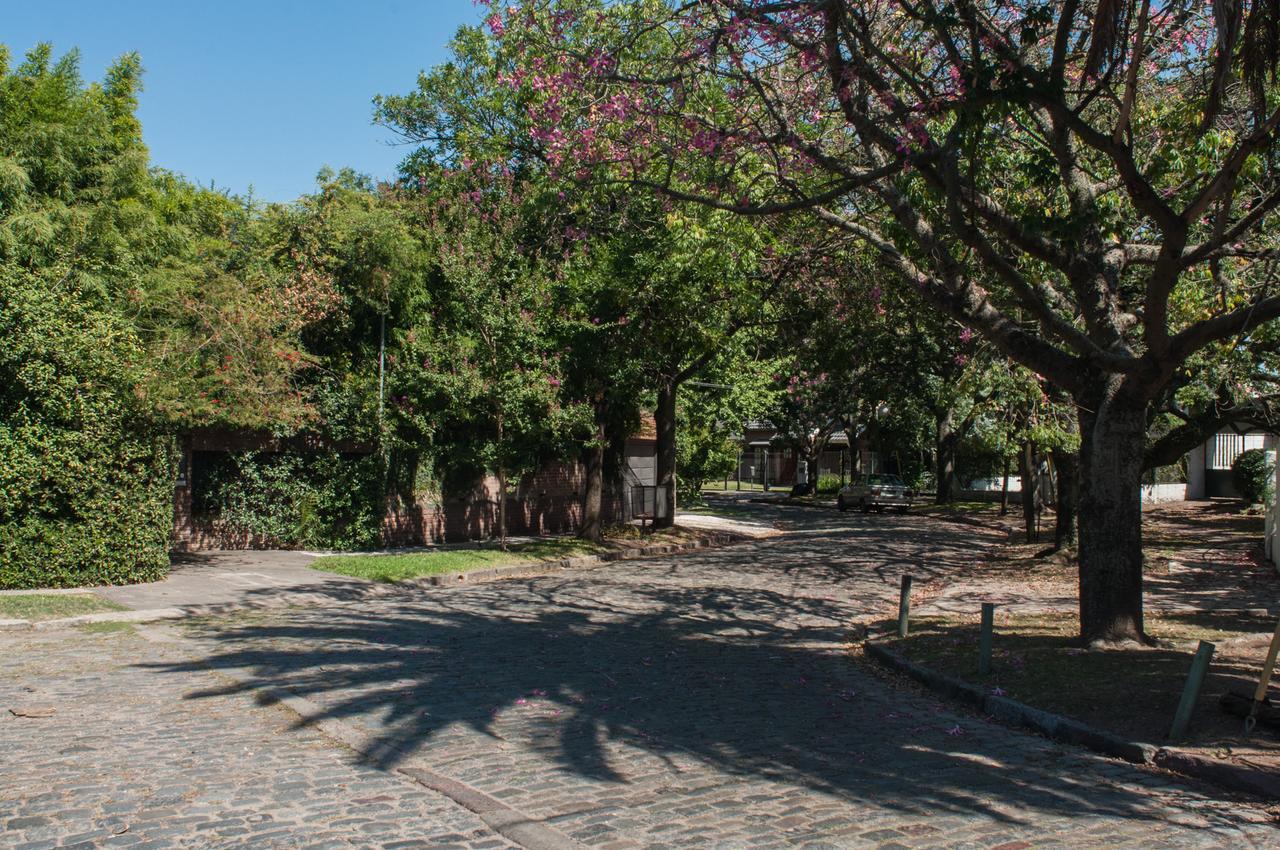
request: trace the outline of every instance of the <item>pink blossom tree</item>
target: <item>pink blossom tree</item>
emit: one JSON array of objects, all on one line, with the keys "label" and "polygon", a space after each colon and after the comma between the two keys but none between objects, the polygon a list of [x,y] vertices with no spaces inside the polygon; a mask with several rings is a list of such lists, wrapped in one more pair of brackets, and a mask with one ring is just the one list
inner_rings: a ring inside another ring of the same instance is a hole
[{"label": "pink blossom tree", "polygon": [[1280,313],[1275,281],[1274,211],[1280,203],[1275,157],[1280,111],[1275,88],[1280,9],[1260,0],[1210,4],[1140,0],[866,0],[693,0],[689,2],[532,0],[518,7],[493,8],[490,28],[523,57],[518,80],[542,155],[569,178],[600,174],[750,216],[801,209],[875,250],[887,274],[1072,396],[1080,425],[1080,612],[1083,639],[1143,640],[1140,480],[1150,405],[1199,351],[1232,340],[1243,342]]}]

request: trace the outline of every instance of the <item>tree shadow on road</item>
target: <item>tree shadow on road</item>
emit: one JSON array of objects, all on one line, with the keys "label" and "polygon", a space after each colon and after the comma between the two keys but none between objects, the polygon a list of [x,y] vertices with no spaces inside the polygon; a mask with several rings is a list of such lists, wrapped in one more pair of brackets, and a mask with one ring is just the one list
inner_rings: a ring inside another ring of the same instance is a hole
[{"label": "tree shadow on road", "polygon": [[[965,717],[908,692],[895,692],[850,661],[846,626],[858,613],[857,602],[733,585],[735,572],[690,587],[664,582],[657,564],[649,581],[642,566],[630,563],[590,574],[496,583],[352,604],[275,611],[254,621],[210,620],[193,624],[190,633],[209,653],[189,663],[154,665],[165,672],[236,668],[249,671],[250,680],[190,694],[192,699],[282,687],[315,701],[325,717],[354,722],[376,736],[383,768],[413,759],[487,790],[543,781],[561,782],[567,799],[583,786],[609,784],[648,800],[657,784],[673,792],[732,777],[765,799],[804,789],[924,816],[980,812],[1003,822],[1028,823],[1049,816],[1063,818],[1160,818],[1148,789],[1168,782],[1133,771],[1119,787],[1093,769],[1103,761]],[[728,556],[722,552],[699,555],[704,561]]]}]

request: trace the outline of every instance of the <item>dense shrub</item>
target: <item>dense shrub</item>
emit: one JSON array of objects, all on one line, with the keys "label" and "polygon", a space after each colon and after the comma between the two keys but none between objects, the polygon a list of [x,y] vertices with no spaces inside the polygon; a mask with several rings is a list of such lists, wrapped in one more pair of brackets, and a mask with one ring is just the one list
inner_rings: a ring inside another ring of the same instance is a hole
[{"label": "dense shrub", "polygon": [[1252,449],[1241,453],[1232,464],[1232,474],[1235,485],[1244,500],[1249,504],[1268,503],[1273,495],[1275,466],[1267,459],[1266,452],[1260,449]]},{"label": "dense shrub", "polygon": [[839,475],[821,475],[816,486],[816,492],[821,495],[835,495],[841,488],[841,479]]},{"label": "dense shrub", "polygon": [[202,461],[193,480],[196,514],[214,521],[230,532],[262,536],[275,545],[349,550],[377,546],[385,507],[385,476],[383,463],[377,455],[347,455],[334,452],[310,454],[248,452],[210,456]]},{"label": "dense shrub", "polygon": [[113,316],[87,308],[78,294],[49,289],[0,275],[0,402],[0,588],[62,587],[155,580],[167,571],[169,538],[172,526],[174,457],[172,440],[154,432],[134,407],[131,374],[139,355],[136,341]]},{"label": "dense shrub", "polygon": [[145,276],[172,254],[171,240],[148,205],[152,196],[145,146],[133,115],[141,72],[136,55],[113,64],[102,84],[86,86],[80,78],[74,53],[55,61],[48,45],[39,45],[15,68],[0,45],[0,587],[55,587],[159,579],[167,569],[173,505],[174,450],[142,392],[146,372],[145,341],[136,320],[138,290]]}]

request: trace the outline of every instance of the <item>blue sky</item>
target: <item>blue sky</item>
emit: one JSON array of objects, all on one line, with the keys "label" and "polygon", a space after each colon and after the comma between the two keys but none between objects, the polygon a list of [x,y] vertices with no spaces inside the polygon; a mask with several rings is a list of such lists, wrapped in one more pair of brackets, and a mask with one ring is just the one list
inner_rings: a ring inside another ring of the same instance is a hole
[{"label": "blue sky", "polygon": [[386,130],[372,126],[370,100],[374,94],[408,92],[415,84],[418,71],[444,60],[448,42],[460,24],[479,22],[482,10],[470,0],[281,0],[129,1],[0,0],[0,40],[18,58],[38,42],[51,41],[58,56],[75,46],[81,50],[83,76],[98,80],[113,58],[136,49],[146,69],[139,113],[154,164],[180,172],[205,186],[211,183],[242,194],[252,185],[257,198],[284,202],[313,189],[316,172],[323,166],[350,166],[381,179],[392,175],[406,148],[388,145],[395,140]]}]

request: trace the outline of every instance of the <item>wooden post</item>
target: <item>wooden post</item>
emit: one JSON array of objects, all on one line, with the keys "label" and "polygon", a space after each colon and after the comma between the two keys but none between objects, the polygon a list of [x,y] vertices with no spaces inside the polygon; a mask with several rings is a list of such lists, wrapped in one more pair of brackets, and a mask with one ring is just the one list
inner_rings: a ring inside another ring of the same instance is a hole
[{"label": "wooden post", "polygon": [[1175,742],[1181,741],[1186,733],[1190,718],[1197,700],[1215,648],[1214,644],[1201,640],[1199,644],[1191,666],[1169,735],[1170,739]]},{"label": "wooden post", "polygon": [[901,639],[908,635],[908,625],[910,609],[910,592],[913,579],[910,574],[905,574],[901,577],[900,596],[898,614],[898,635]]},{"label": "wooden post", "polygon": [[990,674],[993,636],[994,603],[982,603],[979,648],[979,674],[984,676]]},{"label": "wooden post", "polygon": [[1280,622],[1278,622],[1270,644],[1269,649],[1255,693],[1246,724],[1246,734],[1252,731],[1253,721],[1266,699],[1269,685],[1280,649]]}]

